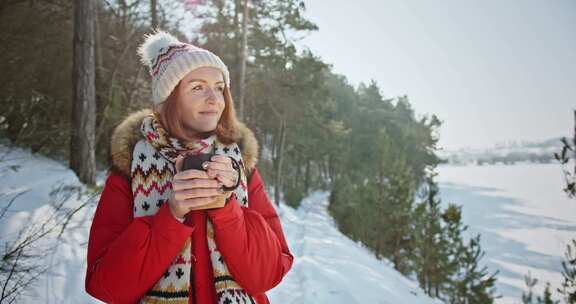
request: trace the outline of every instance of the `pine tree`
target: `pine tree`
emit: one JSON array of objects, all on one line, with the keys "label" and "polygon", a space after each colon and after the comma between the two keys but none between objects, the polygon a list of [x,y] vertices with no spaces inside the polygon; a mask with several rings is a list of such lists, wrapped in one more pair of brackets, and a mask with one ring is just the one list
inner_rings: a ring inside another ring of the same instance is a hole
[{"label": "pine tree", "polygon": [[414,232],[415,247],[414,254],[414,259],[415,269],[420,285],[428,295],[438,298],[441,294],[440,293],[442,285],[448,282],[449,276],[447,264],[449,264],[448,258],[449,254],[441,223],[441,216],[440,201],[438,198],[438,188],[433,179],[435,172],[426,178],[426,185],[424,200],[418,204],[415,210],[415,216],[416,220]]},{"label": "pine tree", "polygon": [[377,240],[377,248],[383,249],[385,255],[393,262],[395,269],[404,274],[411,272],[410,259],[409,255],[412,250],[411,238],[412,230],[412,220],[411,215],[413,207],[414,193],[414,185],[409,168],[404,160],[400,157],[398,157],[391,168],[386,170],[387,173],[380,179],[379,178],[377,205],[372,215],[378,219],[375,224],[377,230],[381,232],[381,236]]},{"label": "pine tree", "polygon": [[558,301],[554,301],[552,298],[552,296],[550,290],[550,284],[551,283],[547,282],[547,285],[544,291],[544,294],[542,298],[538,297],[538,302],[542,304],[557,304],[560,302]]},{"label": "pine tree", "polygon": [[528,288],[528,293],[523,293],[522,298],[522,304],[556,304],[561,303],[552,299],[552,295],[550,289],[550,284],[548,281],[542,297],[538,296],[534,299],[533,288],[537,283],[538,279],[532,277],[530,273],[524,276],[525,283]]},{"label": "pine tree", "polygon": [[530,271],[528,274],[524,276],[525,285],[528,287],[528,293],[523,293],[522,298],[522,303],[525,304],[532,304],[534,300],[533,289],[533,287],[537,284],[538,280],[538,279],[532,277],[530,273]]},{"label": "pine tree", "polygon": [[495,298],[495,286],[497,271],[489,275],[486,266],[481,267],[480,262],[485,254],[480,245],[480,235],[469,240],[463,252],[463,256],[458,257],[461,275],[455,280],[454,284],[463,298],[465,302],[451,302],[454,303],[485,304],[493,303]]},{"label": "pine tree", "polygon": [[[560,153],[555,153],[555,157],[562,165],[564,173],[566,186],[563,190],[572,198],[576,198],[576,109],[573,112],[575,122],[574,125],[574,133],[572,139],[562,138],[562,149]],[[572,239],[572,244],[568,244],[565,254],[565,261],[562,262],[564,282],[562,284],[562,288],[557,290],[565,297],[566,302],[571,304],[576,303],[576,240]],[[569,165],[574,167],[572,168],[564,168]]]},{"label": "pine tree", "polygon": [[449,303],[464,303],[466,298],[466,288],[462,288],[459,283],[463,280],[457,276],[462,272],[459,271],[461,257],[464,255],[466,248],[463,241],[463,233],[467,230],[467,226],[463,225],[462,220],[462,207],[454,204],[450,204],[444,212],[442,216],[443,222],[445,223],[444,230],[445,237],[447,241],[448,253],[448,261],[446,265],[448,272],[452,274],[452,278],[450,282],[448,282],[444,288],[445,297],[447,298]]},{"label": "pine tree", "polygon": [[559,161],[562,166],[563,171],[565,179],[566,186],[563,190],[572,198],[576,198],[576,162],[572,162],[576,159],[576,109],[573,113],[575,122],[574,127],[574,133],[571,139],[564,137],[561,140],[562,144],[562,148],[560,153],[554,153],[555,158]]},{"label": "pine tree", "polygon": [[449,303],[493,303],[495,290],[494,286],[496,279],[497,271],[488,277],[487,267],[479,268],[480,261],[484,255],[480,245],[480,234],[465,243],[463,234],[469,227],[462,223],[462,213],[461,206],[450,204],[444,213],[442,217],[445,223],[445,231],[450,259],[446,266],[448,272],[452,274],[450,280],[447,284],[445,293]]},{"label": "pine tree", "polygon": [[480,245],[480,234],[465,243],[463,233],[469,228],[462,223],[461,207],[452,204],[442,213],[440,200],[438,196],[438,187],[434,180],[435,172],[426,177],[424,201],[418,204],[415,210],[414,249],[413,259],[417,276],[421,286],[429,296],[443,299],[446,303],[463,304],[486,304],[493,303],[495,296],[495,284],[497,272],[489,275],[486,267],[480,267],[480,262],[484,255]]},{"label": "pine tree", "polygon": [[564,296],[566,302],[572,304],[576,303],[576,244],[576,240],[572,240],[572,244],[568,244],[565,255],[565,261],[562,262],[562,268],[563,266],[562,274],[564,278],[564,282],[562,284],[562,288],[557,290]]},{"label": "pine tree", "polygon": [[356,213],[359,205],[357,193],[359,192],[356,186],[347,176],[343,176],[343,177],[335,181],[333,189],[330,194],[328,210],[334,218],[338,219],[336,223],[337,223],[339,230],[353,239],[358,241],[358,236],[354,230],[358,226],[355,222],[356,218]]}]

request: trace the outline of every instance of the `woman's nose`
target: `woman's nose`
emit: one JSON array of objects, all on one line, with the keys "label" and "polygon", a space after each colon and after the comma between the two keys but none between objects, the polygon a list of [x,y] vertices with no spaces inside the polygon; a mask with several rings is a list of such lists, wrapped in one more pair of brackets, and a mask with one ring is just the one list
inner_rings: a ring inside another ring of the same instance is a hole
[{"label": "woman's nose", "polygon": [[207,101],[210,101],[215,102],[216,100],[216,95],[214,91],[214,89],[210,88],[209,87],[206,91],[206,95]]}]

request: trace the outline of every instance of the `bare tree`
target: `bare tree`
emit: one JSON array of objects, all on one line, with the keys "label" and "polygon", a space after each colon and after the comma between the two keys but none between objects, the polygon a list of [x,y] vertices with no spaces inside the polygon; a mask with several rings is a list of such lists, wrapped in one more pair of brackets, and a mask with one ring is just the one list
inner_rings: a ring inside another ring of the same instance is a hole
[{"label": "bare tree", "polygon": [[[242,29],[242,33],[241,46],[239,50],[239,54],[238,83],[238,112],[240,120],[244,120],[244,112],[245,82],[247,54],[247,26],[249,18],[249,0],[243,0]],[[239,4],[239,1],[235,2]]]},{"label": "bare tree", "polygon": [[74,33],[73,46],[74,50],[73,61],[73,73],[72,124],[70,148],[70,168],[75,171],[81,181],[90,185],[95,185],[95,116],[96,112],[95,97],[95,58],[94,54],[95,36],[95,5],[94,1],[76,0],[74,10]]},{"label": "bare tree", "polygon": [[157,4],[157,0],[150,0],[150,4],[151,20],[151,27],[153,30],[157,28],[158,27],[158,23]]}]

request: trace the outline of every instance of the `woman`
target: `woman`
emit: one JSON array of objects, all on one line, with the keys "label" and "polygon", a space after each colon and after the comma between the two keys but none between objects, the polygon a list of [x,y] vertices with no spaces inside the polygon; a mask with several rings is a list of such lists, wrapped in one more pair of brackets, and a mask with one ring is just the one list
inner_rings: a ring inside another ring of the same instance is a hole
[{"label": "woman", "polygon": [[[151,69],[154,110],[145,110],[131,114],[115,129],[111,142],[112,167],[104,188],[92,223],[88,248],[88,263],[86,277],[86,289],[89,294],[108,303],[269,303],[265,293],[279,283],[292,266],[293,258],[286,243],[278,217],[266,193],[262,179],[256,167],[258,147],[254,134],[236,119],[229,88],[229,71],[220,58],[208,51],[182,42],[165,32],[157,32],[147,37],[139,49],[142,60]],[[181,170],[184,155],[213,153],[211,160],[203,163],[204,170]],[[218,200],[225,204],[214,207]]]}]

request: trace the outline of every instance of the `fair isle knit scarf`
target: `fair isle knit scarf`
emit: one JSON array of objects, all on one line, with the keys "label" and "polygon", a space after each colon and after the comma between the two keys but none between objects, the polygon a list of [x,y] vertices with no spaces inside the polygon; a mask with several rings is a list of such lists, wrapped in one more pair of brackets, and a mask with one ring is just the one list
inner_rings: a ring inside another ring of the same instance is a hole
[{"label": "fair isle knit scarf", "polygon": [[[241,172],[241,180],[238,187],[234,191],[239,203],[248,207],[248,196],[245,170],[240,151],[236,143],[225,145],[219,142],[215,135],[188,143],[184,143],[177,139],[170,136],[161,124],[159,116],[155,113],[144,118],[141,125],[141,130],[145,138],[139,141],[134,148],[131,166],[131,185],[134,198],[134,217],[153,215],[159,210],[160,206],[168,200],[172,191],[172,178],[175,173],[175,160],[178,155],[208,153],[231,156],[240,164]],[[189,298],[195,299],[194,289],[190,287],[190,281],[193,265],[191,258],[191,237],[183,245],[181,252],[175,258],[164,274],[139,302],[142,303],[189,303]],[[207,221],[207,240],[214,277],[215,288],[217,295],[218,303],[255,303],[254,299],[235,281],[230,273],[223,257],[218,250],[216,245],[212,223],[208,216]]]}]

